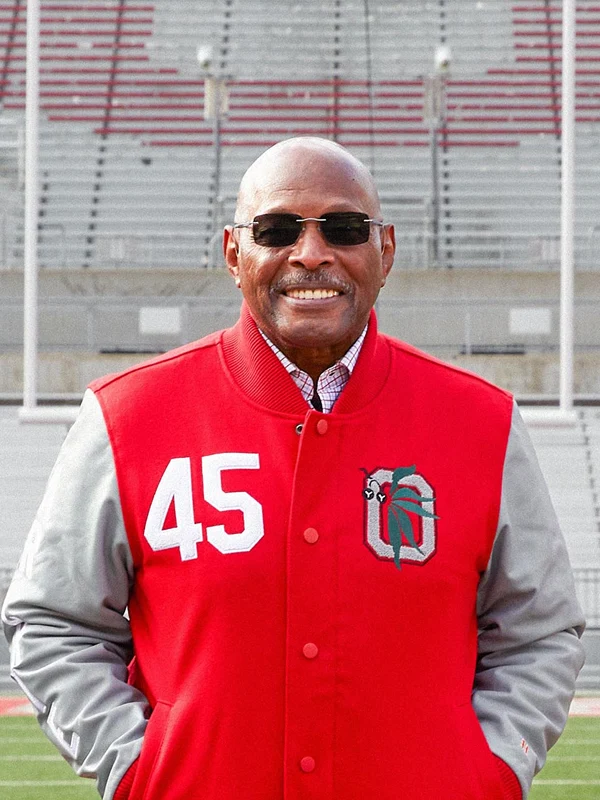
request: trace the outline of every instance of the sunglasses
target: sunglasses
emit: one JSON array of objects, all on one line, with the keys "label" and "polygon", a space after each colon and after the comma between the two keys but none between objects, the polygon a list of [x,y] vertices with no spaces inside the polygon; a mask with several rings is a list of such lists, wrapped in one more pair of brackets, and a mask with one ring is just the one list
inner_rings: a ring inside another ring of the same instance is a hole
[{"label": "sunglasses", "polygon": [[320,218],[301,218],[294,214],[282,213],[269,213],[256,216],[251,222],[234,224],[233,228],[251,228],[254,242],[260,246],[276,248],[293,245],[299,237],[304,223],[310,221],[318,222],[321,233],[329,244],[336,246],[352,246],[365,243],[369,240],[371,224],[383,227],[383,222],[367,218],[364,213],[356,212],[332,212]]}]

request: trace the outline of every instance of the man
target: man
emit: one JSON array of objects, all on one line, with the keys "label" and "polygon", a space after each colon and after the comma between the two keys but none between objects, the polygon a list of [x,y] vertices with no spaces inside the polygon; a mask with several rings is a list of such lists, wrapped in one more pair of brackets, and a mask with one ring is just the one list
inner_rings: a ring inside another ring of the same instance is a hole
[{"label": "man", "polygon": [[394,230],[383,220],[372,176],[349,152],[327,140],[304,138],[285,141],[265,152],[242,180],[235,224],[224,230],[226,264],[245,298],[238,325],[91,386],[58,459],[3,611],[15,678],[30,698],[47,733],[81,775],[96,776],[100,793],[109,800],[464,800],[511,800],[523,797],[564,725],[582,658],[582,621],[561,536],[527,434],[509,394],[379,333],[373,306],[393,262]]}]

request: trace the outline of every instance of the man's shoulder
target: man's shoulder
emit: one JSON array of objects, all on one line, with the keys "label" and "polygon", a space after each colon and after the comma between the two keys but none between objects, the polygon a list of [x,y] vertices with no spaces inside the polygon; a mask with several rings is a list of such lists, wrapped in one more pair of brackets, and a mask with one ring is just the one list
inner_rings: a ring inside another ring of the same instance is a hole
[{"label": "man's shoulder", "polygon": [[161,378],[172,381],[173,373],[190,367],[197,369],[205,359],[210,360],[223,335],[223,331],[217,331],[206,336],[201,339],[171,350],[134,365],[120,372],[108,374],[91,382],[89,388],[96,393],[104,391],[116,386],[120,388],[130,384],[141,385],[148,382],[161,381]]},{"label": "man's shoulder", "polygon": [[399,360],[403,362],[403,368],[407,370],[409,366],[420,373],[424,378],[428,378],[438,386],[454,387],[459,391],[470,390],[513,403],[513,395],[506,390],[492,383],[485,378],[465,368],[436,357],[414,346],[388,335],[382,334],[383,338],[388,342],[392,351]]}]

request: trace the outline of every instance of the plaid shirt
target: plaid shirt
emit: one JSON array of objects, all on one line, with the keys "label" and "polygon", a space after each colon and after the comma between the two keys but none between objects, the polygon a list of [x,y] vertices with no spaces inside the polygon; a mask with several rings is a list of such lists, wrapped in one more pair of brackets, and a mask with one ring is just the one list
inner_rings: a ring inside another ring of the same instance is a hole
[{"label": "plaid shirt", "polygon": [[[367,330],[367,325],[359,337],[342,358],[318,376],[317,392],[321,400],[323,413],[330,413],[341,392],[348,381],[356,364]],[[292,362],[273,344],[265,334],[261,331],[262,336],[296,384],[305,400],[310,404],[314,391],[314,383],[311,377]]]}]

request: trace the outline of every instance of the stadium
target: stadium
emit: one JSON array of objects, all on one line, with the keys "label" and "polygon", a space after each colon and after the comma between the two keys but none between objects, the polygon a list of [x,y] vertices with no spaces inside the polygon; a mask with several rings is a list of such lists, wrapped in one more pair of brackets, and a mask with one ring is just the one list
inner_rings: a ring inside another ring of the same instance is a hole
[{"label": "stadium", "polygon": [[[584,639],[589,657],[579,679],[575,722],[582,742],[600,742],[597,699],[600,689],[600,3],[551,0],[281,0],[91,0],[15,0],[0,3],[0,498],[4,527],[0,543],[0,599],[6,591],[54,461],[88,382],[235,323],[241,298],[225,268],[221,249],[222,227],[233,220],[237,188],[247,166],[267,147],[284,138],[314,134],[343,144],[369,167],[379,185],[384,220],[395,225],[398,244],[394,268],[376,306],[382,331],[478,374],[515,394],[523,410],[566,540],[588,626]],[[575,735],[565,760],[571,771],[549,764],[531,794],[537,800],[600,797],[600,784],[589,755]],[[0,780],[3,798],[93,796],[69,772],[28,778],[22,769]],[[29,720],[0,719],[0,757],[18,762],[26,750],[2,749]],[[23,710],[8,674],[8,651],[0,642],[0,693]],[[566,65],[568,11],[573,14],[571,74]],[[566,98],[569,73],[572,79],[570,112]]]}]

